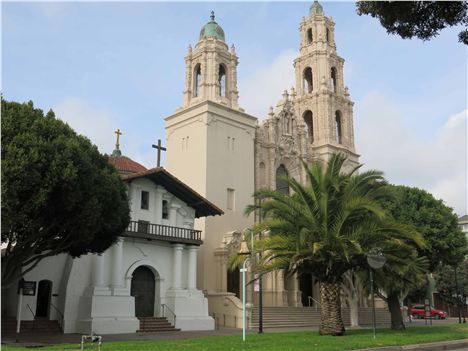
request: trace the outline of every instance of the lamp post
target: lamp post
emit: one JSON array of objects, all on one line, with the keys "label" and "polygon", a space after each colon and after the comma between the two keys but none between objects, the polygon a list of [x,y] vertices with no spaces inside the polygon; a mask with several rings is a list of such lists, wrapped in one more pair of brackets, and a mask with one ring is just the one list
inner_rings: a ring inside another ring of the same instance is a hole
[{"label": "lamp post", "polygon": [[[246,264],[250,259],[250,257],[246,257],[244,261],[240,270],[242,274],[242,338],[245,343],[246,335],[246,270],[247,272]],[[243,255],[249,255],[249,250],[246,242],[242,240],[241,244],[241,248],[239,253]]]},{"label": "lamp post", "polygon": [[375,307],[374,288],[373,273],[373,269],[379,269],[383,267],[386,261],[385,257],[379,249],[372,249],[367,255],[367,261],[370,267],[370,280],[371,286],[372,308],[373,334],[373,338],[376,339],[376,318]]}]

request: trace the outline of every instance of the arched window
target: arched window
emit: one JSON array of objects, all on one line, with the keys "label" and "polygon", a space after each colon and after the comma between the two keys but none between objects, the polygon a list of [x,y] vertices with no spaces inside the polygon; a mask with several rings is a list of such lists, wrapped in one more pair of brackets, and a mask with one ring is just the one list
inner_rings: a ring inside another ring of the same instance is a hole
[{"label": "arched window", "polygon": [[337,68],[333,67],[331,69],[331,77],[332,91],[336,93],[337,89],[337,76],[336,69]]},{"label": "arched window", "polygon": [[309,110],[308,110],[304,112],[303,117],[307,130],[307,135],[310,141],[310,143],[313,143],[314,141],[313,120],[313,115],[311,111]]},{"label": "arched window", "polygon": [[336,137],[336,139],[337,143],[342,144],[342,116],[340,111],[336,111],[335,116]]},{"label": "arched window", "polygon": [[286,195],[289,195],[289,187],[288,183],[282,178],[289,176],[287,170],[284,165],[281,165],[277,168],[276,173],[276,191]]},{"label": "arched window", "polygon": [[309,67],[307,67],[304,71],[303,75],[304,83],[304,91],[307,93],[311,93],[313,90],[313,80],[312,69]]},{"label": "arched window", "polygon": [[226,97],[226,71],[224,65],[220,64],[219,67],[218,81],[219,87],[219,95],[223,97]]},{"label": "arched window", "polygon": [[199,96],[201,83],[202,77],[201,72],[201,68],[200,64],[197,64],[194,70],[194,80],[193,93],[193,97],[197,97]]},{"label": "arched window", "polygon": [[165,219],[169,219],[169,207],[168,202],[167,200],[163,200],[162,203],[162,218]]},{"label": "arched window", "polygon": [[310,44],[312,43],[313,39],[312,29],[310,27],[307,31],[307,43]]},{"label": "arched window", "polygon": [[329,29],[327,27],[326,30],[326,41],[329,42],[330,37],[329,33]]}]

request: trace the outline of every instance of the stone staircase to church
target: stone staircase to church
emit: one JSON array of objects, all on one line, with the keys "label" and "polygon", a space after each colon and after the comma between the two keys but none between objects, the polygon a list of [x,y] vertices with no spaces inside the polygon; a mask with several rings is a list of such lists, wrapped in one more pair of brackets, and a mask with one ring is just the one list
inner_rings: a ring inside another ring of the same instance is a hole
[{"label": "stone staircase to church", "polygon": [[161,317],[139,317],[140,325],[139,333],[151,333],[158,332],[177,331],[181,330],[170,324],[167,318]]},{"label": "stone staircase to church", "polygon": [[[62,333],[59,325],[57,320],[49,320],[45,318],[38,318],[34,320],[21,321],[20,334],[29,333]],[[2,335],[13,335],[16,333],[17,321],[15,318],[7,317],[2,316],[1,323],[1,331]]]},{"label": "stone staircase to church", "polygon": [[[313,307],[263,307],[263,327],[266,328],[312,328],[318,328],[320,324],[320,309]],[[252,321],[250,327],[252,329],[258,329],[259,317],[259,310],[257,306],[252,309]],[[342,311],[342,315],[345,322],[349,321],[349,311]]]}]

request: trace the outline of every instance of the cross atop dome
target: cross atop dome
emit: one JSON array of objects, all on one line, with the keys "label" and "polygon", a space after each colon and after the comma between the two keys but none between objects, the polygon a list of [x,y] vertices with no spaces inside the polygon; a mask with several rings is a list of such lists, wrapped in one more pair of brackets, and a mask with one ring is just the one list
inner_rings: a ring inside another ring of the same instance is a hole
[{"label": "cross atop dome", "polygon": [[322,5],[316,0],[311,6],[309,12],[310,15],[318,14],[323,15],[324,13]]},{"label": "cross atop dome", "polygon": [[123,133],[119,130],[121,129],[117,129],[114,133],[116,134],[116,141],[115,148],[112,153],[112,156],[121,156],[120,145],[119,141],[122,134]]}]

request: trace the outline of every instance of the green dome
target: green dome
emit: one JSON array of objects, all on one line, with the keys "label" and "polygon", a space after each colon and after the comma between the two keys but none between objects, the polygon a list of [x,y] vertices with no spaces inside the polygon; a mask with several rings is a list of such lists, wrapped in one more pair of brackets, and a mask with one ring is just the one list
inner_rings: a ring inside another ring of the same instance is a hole
[{"label": "green dome", "polygon": [[319,14],[323,14],[323,8],[319,2],[317,1],[313,1],[315,2],[311,5],[309,13],[311,14],[309,15]]},{"label": "green dome", "polygon": [[207,38],[215,38],[220,40],[225,41],[225,35],[223,30],[217,23],[214,19],[215,18],[213,10],[210,17],[212,19],[201,29],[200,34],[199,40],[201,40]]}]

